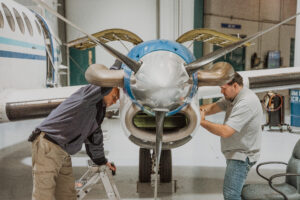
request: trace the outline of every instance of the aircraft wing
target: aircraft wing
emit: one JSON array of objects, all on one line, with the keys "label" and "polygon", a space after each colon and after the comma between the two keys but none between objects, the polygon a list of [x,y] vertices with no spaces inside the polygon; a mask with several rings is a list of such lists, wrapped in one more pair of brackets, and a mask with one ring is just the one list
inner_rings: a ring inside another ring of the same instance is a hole
[{"label": "aircraft wing", "polygon": [[[0,90],[0,123],[14,121],[33,119],[45,117],[54,109],[67,98],[71,95],[77,90],[84,85],[78,86],[72,86],[56,88],[29,89],[14,89]],[[119,114],[119,109],[120,105],[118,101],[118,103],[111,106],[106,110],[106,117],[111,118]]]},{"label": "aircraft wing", "polygon": [[[276,90],[282,90],[287,89],[300,88],[300,67],[289,67],[285,68],[270,69],[258,70],[254,70],[237,72],[243,77],[244,85],[252,90],[256,93],[267,91]],[[202,86],[204,87],[199,87],[198,91],[198,95],[199,99],[202,99],[218,97],[222,97],[221,91],[219,86]]]},{"label": "aircraft wing", "polygon": [[20,120],[37,118],[46,117],[49,113],[74,92],[82,86],[73,86],[69,87],[54,88],[32,89],[21,89],[17,90],[9,89],[0,91],[0,123],[2,122],[15,121]]}]

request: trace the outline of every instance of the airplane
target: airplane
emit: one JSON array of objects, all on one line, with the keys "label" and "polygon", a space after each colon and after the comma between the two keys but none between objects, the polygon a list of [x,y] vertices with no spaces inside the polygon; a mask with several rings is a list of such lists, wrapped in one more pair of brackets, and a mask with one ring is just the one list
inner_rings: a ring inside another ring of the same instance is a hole
[{"label": "airplane", "polygon": [[[61,62],[61,55],[59,43],[54,37],[52,29],[42,16],[27,8],[13,1],[1,0],[0,13],[0,45],[1,67],[0,71],[1,77],[0,81],[1,89],[14,88],[22,89],[52,87],[56,84],[58,84],[58,77],[56,72]],[[29,77],[29,80],[20,78],[18,82],[12,82],[9,79],[17,74],[25,65],[27,70],[22,70],[22,75],[25,77]]]},{"label": "airplane", "polygon": [[[122,126],[131,141],[141,147],[140,151],[139,182],[149,182],[151,177],[152,165],[152,160],[154,160],[156,182],[155,183],[155,199],[157,196],[157,180],[159,171],[161,182],[171,182],[172,176],[171,149],[181,146],[190,141],[199,127],[199,102],[196,94],[200,95],[199,90],[207,86],[216,86],[221,85],[231,79],[234,72],[231,66],[227,63],[217,63],[211,67],[203,67],[229,52],[243,45],[249,45],[248,43],[256,38],[291,19],[286,20],[266,31],[261,32],[242,40],[230,38],[214,33],[202,33],[206,30],[196,30],[182,35],[176,42],[166,40],[140,41],[126,56],[102,42],[101,39],[86,33],[71,22],[54,12],[45,4],[38,0],[33,0],[69,24],[75,27],[88,36],[80,39],[80,43],[98,45],[102,46],[116,58],[124,63],[121,70],[109,71],[105,66],[97,64],[90,66],[86,73],[86,78],[90,83],[101,86],[108,86],[112,87],[116,86],[124,88],[124,92],[120,100],[120,115]],[[206,40],[224,47],[197,60],[196,61],[191,52],[185,47],[181,43],[192,40]],[[281,75],[278,82],[283,86],[282,75],[290,75],[297,71],[297,69],[290,70],[281,69],[275,73]],[[249,86],[251,89],[260,78],[257,74],[249,78],[246,76],[250,75],[245,72],[245,80],[249,80]],[[120,31],[116,30],[111,30],[109,35],[117,35],[115,38],[135,38],[129,33],[118,35]],[[289,82],[288,85],[293,84],[299,84],[299,77],[296,77],[293,83]],[[21,117],[16,117],[12,120],[25,119]],[[267,85],[256,87],[269,87]],[[273,86],[272,81],[268,84]],[[214,38],[209,38],[212,34]],[[17,111],[22,108],[16,108]]]},{"label": "airplane", "polygon": [[[91,65],[86,71],[85,76],[88,82],[99,86],[112,87],[122,87],[126,95],[122,95],[120,102],[120,110],[123,128],[128,135],[131,141],[141,147],[140,150],[139,177],[140,181],[150,182],[152,167],[152,158],[154,165],[155,179],[154,198],[157,199],[158,170],[159,170],[161,182],[169,182],[171,179],[171,154],[170,149],[181,146],[190,140],[194,132],[199,126],[199,106],[195,97],[198,87],[205,86],[220,86],[231,80],[234,74],[234,70],[229,63],[221,62],[215,64],[205,69],[206,65],[234,50],[244,45],[249,45],[249,42],[296,17],[299,13],[289,18],[270,28],[243,39],[236,41],[222,41],[217,44],[226,46],[198,59],[196,61],[191,52],[184,46],[180,44],[184,41],[194,40],[204,35],[195,30],[182,35],[175,42],[167,40],[154,40],[141,42],[131,49],[127,56],[114,49],[106,44],[108,37],[101,37],[101,33],[97,37],[86,32],[67,19],[57,13],[40,0],[33,0],[37,3],[62,20],[87,36],[79,39],[79,45],[85,45],[93,43],[102,47],[114,57],[123,63],[122,69],[115,71],[110,71],[104,65],[98,64]],[[250,86],[259,84],[259,78],[253,78],[248,78]],[[121,38],[112,30],[112,37]],[[294,81],[299,85],[299,76]],[[153,150],[154,154],[151,158],[150,150]],[[123,34],[123,36],[128,38],[128,34]]]}]

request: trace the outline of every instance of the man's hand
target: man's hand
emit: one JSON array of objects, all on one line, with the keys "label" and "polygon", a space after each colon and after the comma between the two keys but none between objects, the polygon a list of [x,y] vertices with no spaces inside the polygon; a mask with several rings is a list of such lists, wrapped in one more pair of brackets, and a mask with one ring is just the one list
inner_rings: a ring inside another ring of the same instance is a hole
[{"label": "man's hand", "polygon": [[200,111],[201,119],[200,124],[201,122],[201,121],[205,120],[206,110],[206,109],[200,107]]},{"label": "man's hand", "polygon": [[114,163],[108,162],[106,164],[107,168],[108,166],[109,168],[112,172],[113,175],[115,175],[116,171],[116,165],[115,167]]},{"label": "man's hand", "polygon": [[203,111],[205,112],[205,115],[211,115],[222,111],[222,110],[218,105],[217,103],[211,103],[213,104],[209,104],[200,106],[200,112]]}]

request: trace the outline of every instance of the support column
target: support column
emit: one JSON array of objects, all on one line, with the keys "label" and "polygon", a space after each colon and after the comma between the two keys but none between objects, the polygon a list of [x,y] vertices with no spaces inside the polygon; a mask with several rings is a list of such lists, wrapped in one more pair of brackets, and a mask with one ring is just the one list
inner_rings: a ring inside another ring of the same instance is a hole
[{"label": "support column", "polygon": [[[204,26],[204,0],[194,0],[194,29],[203,28]],[[201,42],[195,41],[194,44],[194,55],[196,58],[197,59],[203,56],[203,43]]]},{"label": "support column", "polygon": [[[300,53],[300,18],[299,15],[296,19],[296,23],[295,40],[295,45],[294,62],[294,66],[296,67],[300,67],[300,55],[299,57]],[[300,0],[297,0],[297,11],[295,12],[299,13],[300,11]]]}]

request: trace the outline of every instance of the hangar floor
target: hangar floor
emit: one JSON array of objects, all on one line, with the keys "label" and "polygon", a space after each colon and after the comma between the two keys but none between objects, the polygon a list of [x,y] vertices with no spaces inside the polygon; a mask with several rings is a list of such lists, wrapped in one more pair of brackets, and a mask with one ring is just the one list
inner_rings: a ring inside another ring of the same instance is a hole
[{"label": "hangar floor", "polygon": [[[225,167],[225,160],[220,151],[220,147],[219,138],[200,128],[199,132],[195,134],[194,138],[187,144],[172,151],[173,161],[173,179],[177,181],[176,192],[172,193],[159,193],[160,199],[181,199],[218,200],[223,199],[222,194],[222,184]],[[108,153],[108,158],[116,163],[118,172],[114,178],[122,199],[153,199],[153,193],[137,193],[138,167],[138,147],[130,142],[123,133],[118,118],[114,119],[106,119],[103,126],[103,130],[107,130],[107,139],[105,142],[105,148]],[[30,144],[26,142],[22,142],[15,145],[0,150],[0,199],[7,200],[31,199],[32,182],[31,173],[31,153]],[[276,131],[272,131],[264,130],[263,135],[261,158],[259,162],[270,161],[282,161],[287,162],[290,156],[294,145],[300,137],[300,134]],[[83,152],[82,152],[72,158],[74,167],[74,173],[77,179],[87,170],[86,163],[87,158]],[[100,183],[86,196],[86,199],[107,199],[103,187]],[[284,166],[277,166],[274,165],[263,168],[262,172],[267,175],[284,171]],[[254,166],[249,173],[247,183],[262,182],[264,181],[256,175]],[[209,118],[210,120],[221,123],[223,118],[222,113]]]}]

